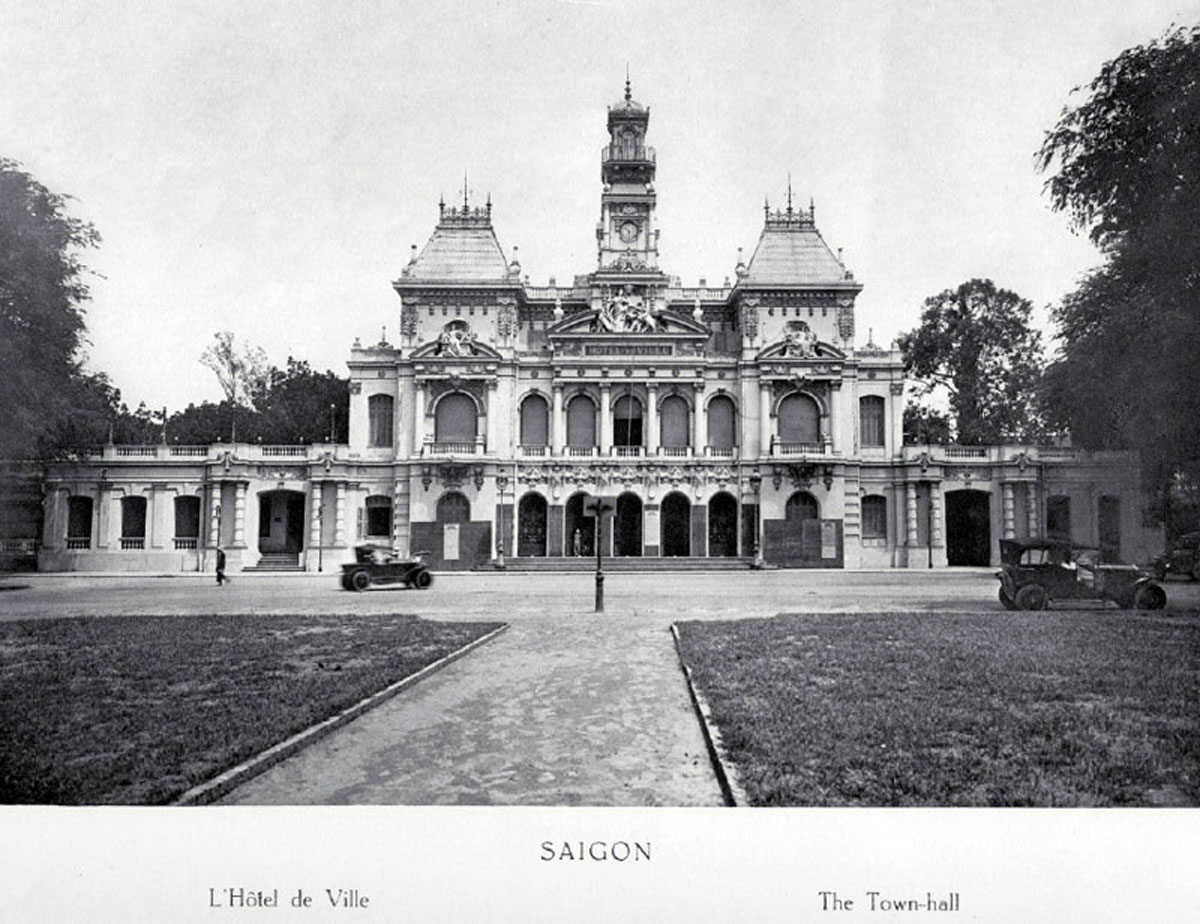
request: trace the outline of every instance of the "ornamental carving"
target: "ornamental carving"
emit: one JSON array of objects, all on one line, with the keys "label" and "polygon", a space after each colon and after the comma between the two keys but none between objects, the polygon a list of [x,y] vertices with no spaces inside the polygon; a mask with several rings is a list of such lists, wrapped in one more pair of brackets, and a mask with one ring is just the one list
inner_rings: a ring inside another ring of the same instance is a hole
[{"label": "ornamental carving", "polygon": [[903,394],[904,388],[904,382],[894,382],[889,384],[889,393],[893,396],[899,396]]},{"label": "ornamental carving", "polygon": [[853,302],[850,300],[848,304],[839,304],[837,315],[837,324],[839,336],[842,340],[852,341],[855,333],[855,316],[853,306]]},{"label": "ornamental carving", "polygon": [[400,319],[400,328],[402,336],[408,338],[416,337],[418,328],[418,310],[415,304],[402,303]]},{"label": "ornamental carving", "polygon": [[485,403],[484,394],[485,383],[474,381],[466,381],[456,378],[444,380],[434,380],[427,383],[427,402],[425,414],[431,413],[432,406],[442,395],[453,392],[460,392],[468,394],[475,398],[479,407],[483,407]]},{"label": "ornamental carving", "polygon": [[753,340],[758,337],[759,323],[758,305],[757,300],[748,300],[740,306],[740,326],[743,336]]},{"label": "ornamental carving", "polygon": [[499,335],[503,340],[511,339],[517,333],[518,320],[516,304],[506,298],[501,304],[498,310],[497,327]]},{"label": "ornamental carving", "polygon": [[625,285],[620,292],[613,294],[605,294],[592,326],[593,330],[623,333],[643,333],[652,331],[658,326],[644,297],[636,293],[632,285]]},{"label": "ornamental carving", "polygon": [[783,348],[783,355],[792,358],[816,357],[817,337],[805,321],[789,321],[786,326]]},{"label": "ornamental carving", "polygon": [[450,357],[467,357],[476,355],[478,351],[476,343],[477,337],[465,320],[457,319],[446,324],[438,340],[435,355]]},{"label": "ornamental carving", "polygon": [[294,466],[270,467],[261,465],[256,467],[256,477],[265,481],[303,480],[307,478],[308,470],[306,466]]}]

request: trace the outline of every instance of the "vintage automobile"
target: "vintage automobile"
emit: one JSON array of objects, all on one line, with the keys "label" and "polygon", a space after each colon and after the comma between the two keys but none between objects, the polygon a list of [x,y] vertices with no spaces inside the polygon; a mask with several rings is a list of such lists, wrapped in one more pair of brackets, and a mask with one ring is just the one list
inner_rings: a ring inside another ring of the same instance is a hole
[{"label": "vintage automobile", "polygon": [[355,547],[355,562],[342,565],[341,585],[345,590],[364,591],[374,584],[399,584],[420,589],[427,589],[433,584],[433,575],[424,564],[422,558],[425,553],[419,551],[413,558],[399,558],[393,549],[375,544],[362,544]]},{"label": "vintage automobile", "polygon": [[996,575],[1000,581],[999,600],[1008,609],[1045,609],[1050,601],[1088,599],[1111,600],[1123,608],[1160,609],[1166,605],[1166,593],[1150,574],[1132,565],[1117,563],[1102,563],[1099,549],[1077,547],[1066,541],[1051,539],[1000,540],[1002,568]]},{"label": "vintage automobile", "polygon": [[1200,582],[1200,532],[1191,532],[1178,537],[1171,550],[1156,558],[1153,564],[1153,570],[1158,580],[1163,581],[1170,575],[1182,575]]}]

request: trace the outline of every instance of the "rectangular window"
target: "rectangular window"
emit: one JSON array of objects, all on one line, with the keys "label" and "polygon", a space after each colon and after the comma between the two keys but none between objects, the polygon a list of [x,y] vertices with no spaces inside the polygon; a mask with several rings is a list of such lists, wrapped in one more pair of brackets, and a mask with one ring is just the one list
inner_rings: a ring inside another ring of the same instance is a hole
[{"label": "rectangular window", "polygon": [[862,535],[864,539],[887,539],[887,502],[885,497],[876,495],[862,498]]},{"label": "rectangular window", "polygon": [[885,411],[884,398],[876,396],[867,396],[860,399],[860,426],[861,446],[866,447],[883,447],[885,443],[885,429],[884,425]]},{"label": "rectangular window", "polygon": [[374,447],[391,447],[393,443],[393,433],[394,401],[390,395],[371,395],[368,401],[369,433],[369,446]]},{"label": "rectangular window", "polygon": [[1069,496],[1056,495],[1047,497],[1046,502],[1046,532],[1048,538],[1067,540],[1071,540],[1071,521],[1070,500]]}]

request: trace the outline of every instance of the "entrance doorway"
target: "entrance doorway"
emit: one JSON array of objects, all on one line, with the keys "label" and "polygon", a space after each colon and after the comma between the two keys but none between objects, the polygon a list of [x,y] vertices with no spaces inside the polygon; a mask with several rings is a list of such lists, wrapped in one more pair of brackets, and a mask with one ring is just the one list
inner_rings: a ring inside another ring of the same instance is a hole
[{"label": "entrance doorway", "polygon": [[540,494],[528,493],[521,498],[518,507],[518,538],[517,555],[521,557],[541,557],[546,555],[547,523],[547,502]]},{"label": "entrance doorway", "polygon": [[618,497],[616,504],[616,514],[614,518],[614,538],[613,555],[618,556],[633,557],[642,555],[642,501],[633,493],[624,493]]},{"label": "entrance doorway", "polygon": [[990,496],[988,492],[973,490],[960,490],[946,493],[946,520],[947,564],[953,566],[986,566],[990,564]]},{"label": "entrance doorway", "polygon": [[302,492],[282,489],[259,493],[259,552],[265,554],[297,554],[303,549],[305,496]]},{"label": "entrance doorway", "polygon": [[691,504],[682,493],[674,492],[665,496],[661,506],[661,521],[662,555],[669,557],[685,557],[690,555],[690,536]]},{"label": "entrance doorway", "polygon": [[709,546],[708,551],[709,557],[732,557],[737,555],[737,503],[733,496],[725,492],[714,494],[708,505],[708,540]]},{"label": "entrance doorway", "polygon": [[564,516],[565,524],[565,553],[569,556],[589,556],[595,554],[594,540],[595,532],[595,519],[583,513],[584,502],[589,498],[586,493],[578,493],[569,498],[565,506]]}]

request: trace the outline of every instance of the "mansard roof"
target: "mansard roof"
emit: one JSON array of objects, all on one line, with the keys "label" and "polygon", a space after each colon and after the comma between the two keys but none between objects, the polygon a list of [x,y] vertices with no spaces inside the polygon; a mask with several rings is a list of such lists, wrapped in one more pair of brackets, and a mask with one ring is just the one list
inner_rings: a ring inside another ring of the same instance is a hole
[{"label": "mansard roof", "polygon": [[765,224],[755,251],[745,272],[738,281],[741,286],[846,285],[861,288],[827,245],[815,226],[812,208],[793,210],[789,202],[789,208],[772,213],[768,208]]},{"label": "mansard roof", "polygon": [[491,222],[491,200],[485,207],[471,209],[465,201],[462,208],[448,208],[441,202],[439,221],[432,235],[419,254],[414,256],[402,273],[400,282],[441,283],[500,283],[519,284],[520,267],[508,263],[495,235]]}]

